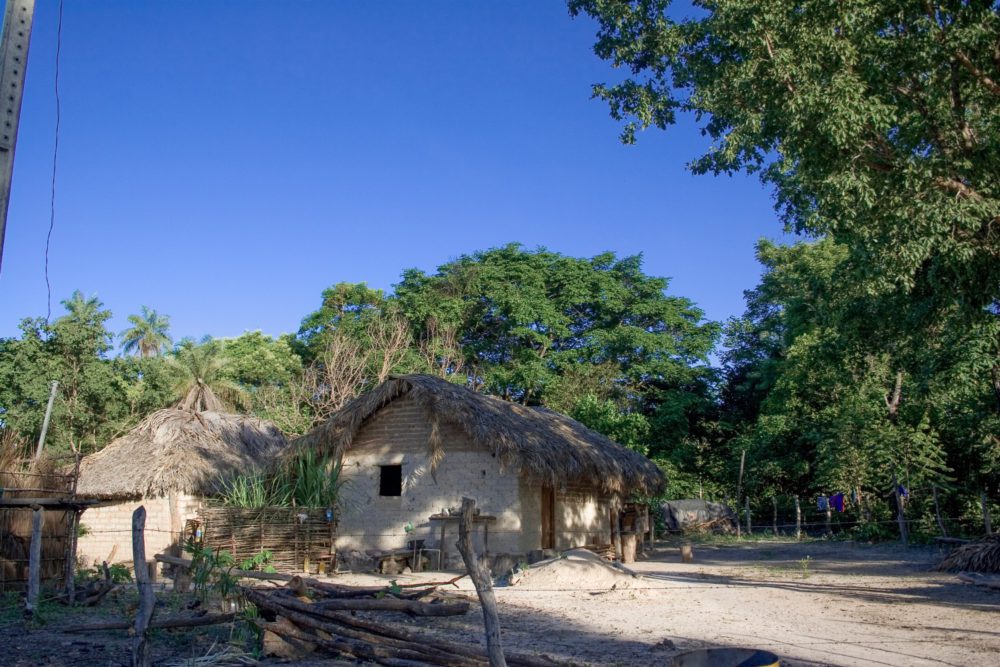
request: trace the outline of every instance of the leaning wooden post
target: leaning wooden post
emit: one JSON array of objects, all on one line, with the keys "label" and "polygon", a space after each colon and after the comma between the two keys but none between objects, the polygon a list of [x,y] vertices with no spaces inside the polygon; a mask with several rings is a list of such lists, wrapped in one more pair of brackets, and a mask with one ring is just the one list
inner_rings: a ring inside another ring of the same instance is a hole
[{"label": "leaning wooden post", "polygon": [[800,499],[798,495],[795,495],[794,500],[795,504],[796,524],[796,540],[802,540],[802,512]]},{"label": "leaning wooden post", "polygon": [[44,520],[44,511],[40,506],[34,505],[33,509],[31,542],[29,548],[29,566],[25,612],[27,616],[32,617],[37,612],[40,583],[42,532]]},{"label": "leaning wooden post", "polygon": [[474,524],[474,516],[475,500],[463,497],[459,527],[459,539],[456,545],[461,554],[480,601],[484,620],[488,659],[490,667],[506,667],[506,661],[502,650],[499,618],[490,575],[479,562],[473,548],[471,528]]},{"label": "leaning wooden post", "polygon": [[989,508],[987,495],[985,491],[981,495],[981,500],[984,522],[985,533],[987,536],[992,534],[991,518]]},{"label": "leaning wooden post", "polygon": [[776,538],[779,535],[777,519],[777,501],[775,496],[772,496],[772,504],[773,508],[772,523],[773,534]]},{"label": "leaning wooden post", "polygon": [[132,652],[132,667],[150,667],[152,660],[152,651],[147,635],[148,628],[152,619],[155,601],[149,574],[149,568],[145,558],[144,531],[146,511],[143,505],[134,511],[132,519],[132,530],[133,558],[136,583],[139,595],[139,605],[135,619]]}]

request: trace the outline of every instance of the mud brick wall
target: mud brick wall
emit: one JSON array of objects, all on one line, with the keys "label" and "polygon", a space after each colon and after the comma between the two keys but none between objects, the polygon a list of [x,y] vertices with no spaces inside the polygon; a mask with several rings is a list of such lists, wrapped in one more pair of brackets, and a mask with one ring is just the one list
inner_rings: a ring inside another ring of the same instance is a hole
[{"label": "mud brick wall", "polygon": [[[344,459],[337,552],[403,549],[409,539],[425,539],[427,547],[439,548],[440,524],[427,519],[444,508],[459,507],[463,496],[474,497],[482,514],[498,517],[489,527],[489,553],[494,554],[526,554],[541,545],[541,482],[512,470],[503,470],[494,454],[472,442],[458,427],[439,422],[439,435],[444,454],[433,476],[431,472],[431,450],[432,420],[422,407],[408,397],[401,397],[378,412],[361,427]],[[608,511],[611,501],[587,486],[570,483],[557,490],[555,513],[556,540],[559,548],[610,541]],[[381,465],[400,465],[402,470],[402,494],[398,497],[380,495]],[[457,524],[448,523],[445,539],[451,562],[456,563]],[[481,552],[483,533],[481,525],[476,531],[474,546]],[[408,536],[404,528],[411,521],[415,529]]]},{"label": "mud brick wall", "polygon": [[[166,550],[175,541],[171,531],[170,502],[167,497],[119,502],[87,509],[83,514],[80,521],[85,528],[86,534],[78,539],[77,557],[87,568],[111,557],[110,563],[117,562],[132,563],[132,541],[131,530],[132,514],[140,505],[145,506],[147,513],[144,539],[147,559],[152,560],[153,556]],[[182,529],[187,519],[196,518],[201,502],[201,498],[179,493],[177,503],[180,516],[180,525]]]},{"label": "mud brick wall", "polygon": [[611,527],[610,512],[614,505],[614,499],[601,493],[592,486],[576,483],[569,483],[555,490],[555,543],[557,549],[564,549],[591,544],[606,544],[611,542]]},{"label": "mud brick wall", "polygon": [[[337,543],[337,552],[402,549],[410,539],[425,539],[427,547],[437,548],[440,538],[440,523],[432,524],[427,518],[445,508],[460,507],[463,496],[474,498],[481,513],[498,517],[489,527],[489,552],[494,553],[523,553],[535,546],[522,540],[522,491],[531,493],[533,488],[523,487],[516,471],[502,471],[497,459],[486,449],[475,445],[457,428],[443,423],[439,424],[439,435],[444,454],[433,475],[431,471],[431,420],[422,408],[408,397],[402,397],[378,412],[362,426],[344,460],[342,475],[345,483],[341,493],[341,511]],[[402,496],[379,496],[382,465],[402,465]],[[445,532],[449,555],[456,558],[457,525],[449,524]],[[476,531],[474,547],[483,550],[481,525]],[[410,521],[416,529],[408,536],[404,528]]]}]

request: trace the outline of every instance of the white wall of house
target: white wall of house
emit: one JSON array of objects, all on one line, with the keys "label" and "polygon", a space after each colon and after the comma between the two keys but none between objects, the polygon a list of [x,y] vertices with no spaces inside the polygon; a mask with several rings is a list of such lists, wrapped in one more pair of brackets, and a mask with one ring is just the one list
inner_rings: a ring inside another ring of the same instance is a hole
[{"label": "white wall of house", "polygon": [[[110,563],[121,562],[132,563],[132,545],[131,526],[133,513],[140,505],[146,508],[146,519],[144,537],[147,560],[152,560],[154,555],[165,551],[175,540],[171,524],[170,501],[167,496],[133,501],[116,502],[87,509],[82,515],[80,522],[85,528],[85,534],[79,538],[77,549],[78,559],[89,567],[106,560]],[[196,517],[202,498],[186,494],[177,494],[177,508],[182,530],[187,519]]]},{"label": "white wall of house", "polygon": [[615,501],[610,497],[601,494],[591,486],[580,484],[567,484],[556,489],[555,498],[555,549],[566,549],[591,544],[609,544],[612,538],[610,513]]},{"label": "white wall of house", "polygon": [[[524,555],[541,545],[541,483],[513,471],[503,470],[491,452],[475,444],[459,429],[442,422],[438,428],[444,454],[432,476],[430,441],[433,428],[429,417],[417,403],[404,395],[375,414],[361,427],[344,459],[337,544],[338,552],[403,549],[409,539],[425,539],[427,546],[437,548],[440,541],[440,524],[428,520],[444,508],[459,507],[463,496],[474,498],[482,514],[498,517],[489,527],[489,554]],[[599,497],[584,486],[570,484],[556,491],[555,522],[557,548],[611,540],[608,518],[609,499]],[[380,496],[381,465],[402,465],[402,489],[399,497]],[[453,563],[456,558],[457,525],[451,522],[446,529],[445,542]],[[476,533],[474,547],[481,552],[483,533],[481,526]],[[411,522],[415,528],[409,535],[404,528]]]}]

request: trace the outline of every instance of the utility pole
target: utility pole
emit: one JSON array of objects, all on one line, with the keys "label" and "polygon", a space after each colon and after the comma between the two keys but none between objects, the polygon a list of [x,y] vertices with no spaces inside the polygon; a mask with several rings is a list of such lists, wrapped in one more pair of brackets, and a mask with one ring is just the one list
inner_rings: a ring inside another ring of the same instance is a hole
[{"label": "utility pole", "polygon": [[3,250],[13,171],[16,140],[22,101],[29,46],[34,12],[35,0],[6,0],[5,5],[2,36],[0,40],[0,267],[2,267]]},{"label": "utility pole", "polygon": [[40,437],[37,446],[35,457],[36,460],[40,459],[42,453],[47,432],[49,425],[55,397],[59,382],[54,379],[50,384],[50,392],[41,430]]}]

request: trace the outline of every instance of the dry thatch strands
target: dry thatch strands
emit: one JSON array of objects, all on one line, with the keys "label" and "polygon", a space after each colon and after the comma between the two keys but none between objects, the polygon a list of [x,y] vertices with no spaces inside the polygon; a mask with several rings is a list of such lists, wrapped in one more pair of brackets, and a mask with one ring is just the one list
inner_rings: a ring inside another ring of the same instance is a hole
[{"label": "dry thatch strands", "polygon": [[[425,409],[433,424],[439,420],[451,423],[463,430],[471,440],[493,452],[504,467],[511,470],[523,470],[550,484],[558,484],[568,479],[591,482],[610,493],[656,495],[664,486],[664,477],[655,465],[643,456],[625,448],[574,420],[546,409],[523,406],[481,394],[439,378],[423,375],[395,376],[349,403],[328,421],[296,441],[296,445],[339,455],[349,448],[364,420],[392,401],[405,395],[410,397]],[[439,461],[442,454],[440,439],[431,437],[432,460]]]},{"label": "dry thatch strands", "polygon": [[939,571],[957,572],[959,571],[993,573],[1000,572],[1000,534],[993,534],[985,537],[975,542],[958,547],[946,556],[935,568]]}]

